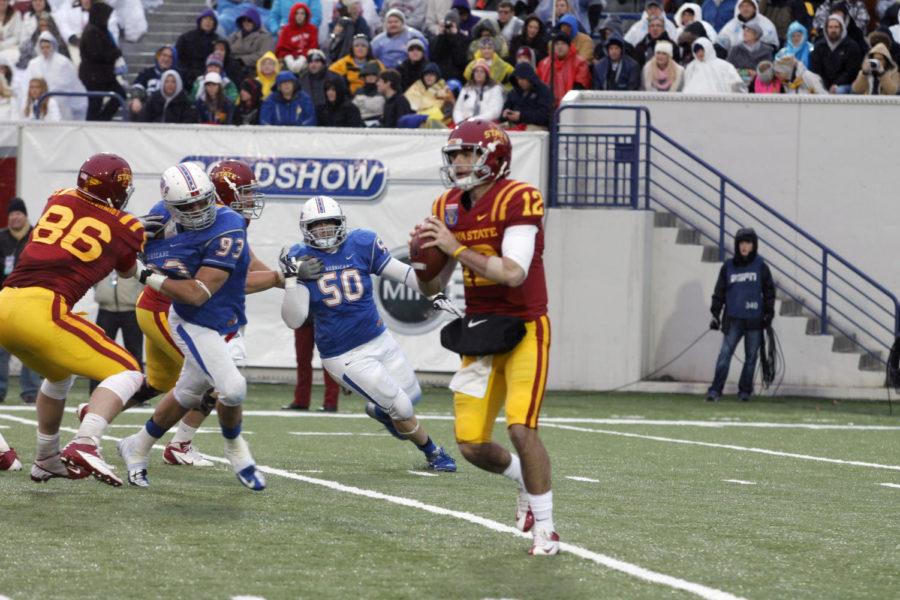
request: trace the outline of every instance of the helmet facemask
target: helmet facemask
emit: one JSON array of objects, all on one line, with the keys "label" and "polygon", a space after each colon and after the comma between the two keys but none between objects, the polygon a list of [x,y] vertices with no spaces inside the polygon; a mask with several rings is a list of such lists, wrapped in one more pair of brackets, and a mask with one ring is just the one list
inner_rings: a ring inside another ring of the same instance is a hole
[{"label": "helmet facemask", "polygon": [[246,219],[251,220],[260,218],[265,205],[265,195],[257,190],[257,183],[252,183],[234,189],[234,199],[229,207],[242,215]]},{"label": "helmet facemask", "polygon": [[166,200],[165,203],[174,220],[185,229],[198,230],[208,227],[214,223],[216,216],[216,195],[213,189],[204,195],[187,198],[182,201],[176,201]]},{"label": "helmet facemask", "polygon": [[327,251],[332,250],[341,245],[346,238],[347,234],[346,227],[346,218],[342,215],[333,215],[309,221],[301,222],[300,226],[304,241],[308,245],[314,248]]},{"label": "helmet facemask", "polygon": [[[443,183],[447,188],[457,188],[464,191],[468,191],[494,178],[491,167],[486,164],[491,150],[485,148],[478,144],[455,144],[442,147],[443,166],[441,168],[441,175]],[[454,158],[459,151],[473,150],[476,157],[473,164],[455,164]]]}]

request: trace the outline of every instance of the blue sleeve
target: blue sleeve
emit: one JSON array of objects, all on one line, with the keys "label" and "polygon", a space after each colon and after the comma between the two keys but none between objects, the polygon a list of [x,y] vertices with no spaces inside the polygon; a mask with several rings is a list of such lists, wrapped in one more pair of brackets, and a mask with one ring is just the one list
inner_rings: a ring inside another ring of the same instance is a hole
[{"label": "blue sleeve", "polygon": [[163,201],[159,201],[151,208],[148,214],[151,215],[159,215],[164,216],[167,220],[170,215]]},{"label": "blue sleeve", "polygon": [[260,125],[273,125],[274,111],[274,101],[268,99],[262,103],[260,110]]},{"label": "blue sleeve", "polygon": [[240,225],[230,227],[224,224],[222,230],[213,237],[206,245],[201,265],[214,267],[230,271],[234,269],[246,250],[246,229]]},{"label": "blue sleeve", "polygon": [[367,241],[371,248],[370,257],[370,272],[376,275],[380,275],[384,268],[392,257],[391,253],[381,239],[373,232],[367,232],[371,239]]},{"label": "blue sleeve", "polygon": [[317,121],[314,104],[311,96],[302,91],[300,93],[300,104],[302,109],[301,118],[299,125],[304,126],[313,126],[317,125]]},{"label": "blue sleeve", "polygon": [[294,244],[288,251],[288,256],[291,258],[298,258],[302,256],[306,253],[306,247],[302,244]]}]

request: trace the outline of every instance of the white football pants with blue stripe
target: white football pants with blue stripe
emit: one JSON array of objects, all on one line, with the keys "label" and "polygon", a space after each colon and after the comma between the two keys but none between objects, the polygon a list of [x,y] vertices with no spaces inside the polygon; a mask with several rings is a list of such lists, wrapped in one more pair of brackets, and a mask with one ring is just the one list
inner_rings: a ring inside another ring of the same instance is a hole
[{"label": "white football pants with blue stripe", "polygon": [[246,381],[235,364],[235,352],[241,345],[231,345],[215,330],[185,321],[172,309],[169,313],[169,321],[174,340],[185,358],[181,372],[175,386],[174,394],[177,402],[185,408],[195,408],[200,406],[203,396],[207,389],[214,387],[219,395],[219,401],[228,406],[237,406],[243,403],[247,390]]},{"label": "white football pants with blue stripe", "polygon": [[397,343],[389,332],[385,331],[376,338],[338,356],[322,360],[323,366],[338,382],[378,405],[395,420],[405,420],[413,417],[413,407],[421,398],[421,389],[414,371]]}]

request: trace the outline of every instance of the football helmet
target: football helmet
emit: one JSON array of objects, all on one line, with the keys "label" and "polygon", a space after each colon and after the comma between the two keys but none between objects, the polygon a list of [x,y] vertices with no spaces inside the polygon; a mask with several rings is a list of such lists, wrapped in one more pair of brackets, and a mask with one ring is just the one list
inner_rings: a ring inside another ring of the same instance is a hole
[{"label": "football helmet", "polygon": [[242,215],[247,219],[256,219],[261,216],[265,202],[263,194],[257,191],[257,183],[254,173],[248,164],[239,160],[223,160],[214,164],[209,172],[220,201]]},{"label": "football helmet", "polygon": [[[442,148],[443,165],[440,170],[445,187],[456,188],[467,191],[483,183],[495,180],[508,175],[511,164],[512,148],[508,135],[493,122],[479,118],[472,118],[462,122],[450,133],[447,144]],[[465,150],[474,150],[475,154],[474,163],[462,165],[454,164],[453,159],[456,153]]]},{"label": "football helmet", "polygon": [[90,198],[96,201],[116,209],[123,210],[127,204],[134,190],[132,170],[128,162],[116,154],[106,153],[100,153],[92,156],[85,161],[79,169],[76,185],[77,189]]},{"label": "football helmet", "polygon": [[186,229],[195,230],[203,229],[209,226],[215,221],[217,208],[215,187],[203,168],[196,163],[186,162],[167,168],[163,173],[160,184],[161,194],[167,209],[177,223]]},{"label": "football helmet", "polygon": [[[323,250],[330,250],[338,247],[347,237],[346,218],[339,203],[329,196],[315,196],[305,202],[301,210],[300,221],[300,227],[304,242],[311,247]],[[315,223],[328,223],[314,228]]]}]

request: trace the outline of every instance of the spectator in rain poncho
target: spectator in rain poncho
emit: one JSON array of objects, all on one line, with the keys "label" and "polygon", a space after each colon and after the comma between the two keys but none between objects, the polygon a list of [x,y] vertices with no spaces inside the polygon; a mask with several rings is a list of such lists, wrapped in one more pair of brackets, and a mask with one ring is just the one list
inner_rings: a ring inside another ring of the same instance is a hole
[{"label": "spectator in rain poncho", "polygon": [[706,94],[745,93],[746,89],[743,81],[735,68],[728,62],[717,57],[711,41],[705,38],[697,38],[692,49],[695,59],[686,67],[684,75],[684,85],[683,92],[687,94]]},{"label": "spectator in rain poncho", "polygon": [[[36,78],[40,78],[46,80],[49,91],[74,92],[86,92],[85,88],[72,61],[58,52],[58,41],[48,32],[44,32],[39,35],[38,42],[38,55],[30,61],[22,79],[26,82]],[[86,118],[88,101],[85,97],[59,97],[55,100],[59,103],[63,119],[82,120]]]},{"label": "spectator in rain poncho", "polygon": [[122,28],[124,38],[129,42],[137,42],[148,31],[148,25],[145,14],[144,8],[140,0],[105,0],[105,2],[114,8],[118,19],[118,26]]},{"label": "spectator in rain poncho", "polygon": [[702,9],[698,4],[692,3],[683,3],[676,12],[674,18],[674,22],[677,29],[676,36],[672,39],[677,40],[688,25],[694,22],[700,22],[704,29],[708,38],[715,41],[717,35],[717,31],[713,25],[702,19]]},{"label": "spectator in rain poncho", "polygon": [[813,49],[813,44],[808,41],[808,33],[805,27],[796,21],[789,24],[786,43],[776,55],[776,60],[784,56],[792,56],[808,68],[810,63],[810,56]]},{"label": "spectator in rain poncho", "polygon": [[725,26],[721,28],[715,42],[727,50],[742,43],[743,39],[743,25],[752,20],[757,20],[763,33],[760,41],[775,48],[780,46],[775,26],[770,20],[759,12],[756,0],[740,0],[734,10],[734,16]]},{"label": "spectator in rain poncho", "polygon": [[581,31],[587,32],[591,31],[587,15],[581,11],[579,0],[541,0],[534,13],[546,24],[550,24],[553,17],[554,2],[556,5],[556,22],[558,23],[561,17],[566,14],[573,14],[578,20],[579,26]]},{"label": "spectator in rain poncho", "polygon": [[676,27],[666,16],[663,10],[663,0],[647,0],[640,20],[633,24],[628,30],[624,37],[624,41],[632,46],[636,46],[648,33],[648,18],[657,16],[664,19],[665,29],[669,39],[673,41],[677,39]]}]

